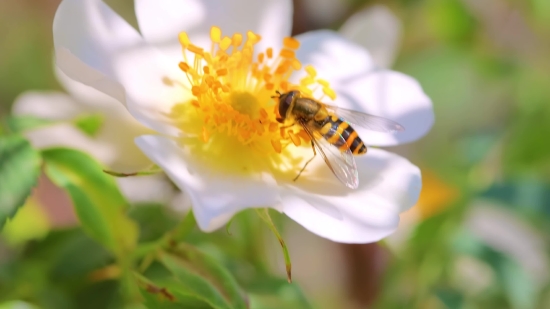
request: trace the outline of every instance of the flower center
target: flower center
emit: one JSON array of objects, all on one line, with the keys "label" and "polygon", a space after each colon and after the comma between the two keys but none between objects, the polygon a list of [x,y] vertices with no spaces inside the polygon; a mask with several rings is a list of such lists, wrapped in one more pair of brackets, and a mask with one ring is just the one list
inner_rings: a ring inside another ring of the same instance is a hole
[{"label": "flower center", "polygon": [[316,70],[310,66],[305,67],[306,76],[295,85],[288,80],[294,72],[302,69],[302,65],[294,55],[300,44],[296,39],[288,37],[283,39],[283,48],[277,53],[270,47],[256,54],[255,46],[261,40],[261,36],[250,31],[245,36],[237,32],[231,37],[223,36],[220,28],[212,26],[210,35],[211,47],[209,52],[193,44],[184,31],[178,35],[183,52],[183,61],[179,63],[179,67],[187,76],[193,98],[174,107],[172,114],[189,137],[184,139],[186,144],[215,160],[210,160],[223,165],[234,164],[236,158],[245,165],[244,170],[251,169],[252,162],[261,161],[270,162],[271,168],[281,163],[281,154],[288,155],[287,147],[291,144],[298,146],[302,144],[309,145],[309,137],[298,127],[285,128],[276,120],[278,113],[278,100],[272,98],[276,90],[283,92],[298,90],[310,97],[317,86],[322,88],[324,94],[334,99],[334,92],[326,81],[316,78]]}]

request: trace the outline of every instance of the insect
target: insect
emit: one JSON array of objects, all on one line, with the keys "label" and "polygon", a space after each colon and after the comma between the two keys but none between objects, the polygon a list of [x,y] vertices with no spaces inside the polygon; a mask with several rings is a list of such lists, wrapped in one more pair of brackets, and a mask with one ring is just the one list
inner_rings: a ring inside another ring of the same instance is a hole
[{"label": "insect", "polygon": [[353,128],[352,124],[375,131],[386,132],[404,131],[404,127],[393,121],[381,117],[325,104],[304,96],[297,89],[284,93],[277,92],[278,96],[272,96],[279,100],[278,110],[280,117],[276,119],[281,124],[290,123],[284,127],[290,127],[296,124],[300,125],[310,138],[314,155],[304,166],[294,180],[296,181],[308,165],[319,152],[334,175],[346,186],[353,189],[358,187],[359,181],[354,156],[366,154],[367,150],[366,146]]}]

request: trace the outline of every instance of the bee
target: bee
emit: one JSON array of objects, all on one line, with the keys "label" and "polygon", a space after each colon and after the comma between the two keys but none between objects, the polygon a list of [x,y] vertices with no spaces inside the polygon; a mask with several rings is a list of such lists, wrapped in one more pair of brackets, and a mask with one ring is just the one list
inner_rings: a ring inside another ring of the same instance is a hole
[{"label": "bee", "polygon": [[304,97],[300,91],[294,90],[285,93],[275,92],[279,95],[271,97],[278,99],[278,108],[279,116],[277,120],[280,124],[291,123],[287,127],[298,125],[306,132],[310,139],[314,155],[304,166],[294,180],[296,181],[308,165],[316,156],[318,151],[334,175],[346,186],[353,189],[358,187],[359,181],[354,156],[363,155],[368,151],[366,146],[353,128],[351,124],[375,131],[386,132],[404,131],[404,127],[393,121],[381,117],[325,104],[308,97]]}]

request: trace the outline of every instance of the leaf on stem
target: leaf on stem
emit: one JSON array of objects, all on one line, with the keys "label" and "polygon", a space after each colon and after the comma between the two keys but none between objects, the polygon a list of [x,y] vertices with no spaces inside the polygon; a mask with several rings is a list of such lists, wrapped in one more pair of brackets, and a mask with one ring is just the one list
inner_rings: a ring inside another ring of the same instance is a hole
[{"label": "leaf on stem", "polygon": [[40,172],[41,159],[39,154],[30,144],[27,140],[18,135],[12,135],[10,136],[4,136],[0,137],[0,228],[1,230],[7,220],[13,217],[19,208],[24,204],[32,189],[37,183]]},{"label": "leaf on stem", "polygon": [[257,212],[261,219],[265,221],[277,238],[282,248],[285,261],[287,276],[287,280],[290,284],[292,282],[291,271],[291,262],[287,246],[272,220],[269,214],[269,210],[266,208],[261,209],[256,209]]}]

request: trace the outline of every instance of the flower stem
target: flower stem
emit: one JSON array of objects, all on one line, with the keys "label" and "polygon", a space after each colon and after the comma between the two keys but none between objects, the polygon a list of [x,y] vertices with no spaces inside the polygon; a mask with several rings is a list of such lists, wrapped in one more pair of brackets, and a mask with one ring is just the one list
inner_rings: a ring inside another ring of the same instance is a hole
[{"label": "flower stem", "polygon": [[280,243],[282,248],[285,261],[288,282],[290,283],[292,282],[291,273],[291,262],[287,246],[272,220],[269,214],[269,211],[266,207],[261,209],[256,209],[256,211],[260,217],[268,224],[268,226],[275,235]]},{"label": "flower stem", "polygon": [[116,177],[125,177],[138,176],[142,176],[153,175],[158,173],[162,171],[159,169],[156,170],[144,171],[135,172],[131,173],[124,173],[107,170],[103,170],[103,172]]}]

